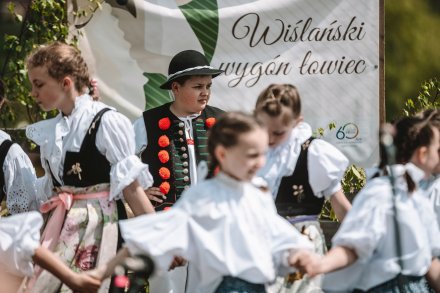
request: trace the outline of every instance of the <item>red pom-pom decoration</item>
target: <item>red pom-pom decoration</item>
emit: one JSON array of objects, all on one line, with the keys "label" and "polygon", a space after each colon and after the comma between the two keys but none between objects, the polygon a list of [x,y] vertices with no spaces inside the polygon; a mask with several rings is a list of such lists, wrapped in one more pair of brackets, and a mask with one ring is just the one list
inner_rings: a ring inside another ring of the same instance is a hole
[{"label": "red pom-pom decoration", "polygon": [[214,176],[218,174],[220,172],[220,168],[218,165],[214,170],[213,172]]},{"label": "red pom-pom decoration", "polygon": [[170,189],[170,185],[169,182],[165,181],[161,183],[159,187],[160,191],[164,194],[165,194],[165,195],[169,193]]},{"label": "red pom-pom decoration", "polygon": [[124,289],[128,287],[129,285],[129,278],[127,276],[123,275],[116,275],[114,279],[114,286],[117,288],[124,288]]},{"label": "red pom-pom decoration", "polygon": [[164,150],[161,150],[160,152],[159,150],[158,157],[161,163],[165,163],[169,161],[170,158],[169,155],[168,151]]},{"label": "red pom-pom decoration", "polygon": [[171,122],[169,118],[167,117],[165,118],[163,118],[158,121],[158,125],[161,130],[165,130],[169,129],[169,128],[171,124]]},{"label": "red pom-pom decoration", "polygon": [[210,128],[215,124],[216,120],[214,117],[210,117],[212,118],[207,118],[205,122],[205,123],[208,129],[209,128]]},{"label": "red pom-pom decoration", "polygon": [[165,135],[163,135],[159,137],[158,142],[159,146],[161,147],[165,147],[169,146],[170,142],[168,137]]},{"label": "red pom-pom decoration", "polygon": [[165,167],[161,167],[159,170],[159,174],[161,178],[165,180],[170,178],[170,171],[169,169]]}]

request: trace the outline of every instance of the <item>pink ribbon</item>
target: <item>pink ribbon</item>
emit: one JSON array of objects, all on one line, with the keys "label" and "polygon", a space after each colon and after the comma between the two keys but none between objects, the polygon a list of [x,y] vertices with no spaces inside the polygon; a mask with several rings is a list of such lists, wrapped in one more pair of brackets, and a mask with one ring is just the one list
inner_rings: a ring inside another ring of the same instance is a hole
[{"label": "pink ribbon", "polygon": [[74,194],[66,192],[60,192],[57,196],[50,199],[46,202],[41,205],[40,210],[41,213],[47,213],[52,210],[55,209],[47,223],[44,230],[42,237],[42,246],[47,248],[52,251],[53,251],[58,241],[64,221],[66,213],[71,207],[74,201],[74,200],[85,199],[89,199],[104,198],[108,197],[109,193],[107,190],[102,192],[93,193],[87,194]]},{"label": "pink ribbon", "polygon": [[[40,213],[47,213],[54,209],[55,209],[48,221],[44,229],[41,240],[41,245],[53,251],[58,241],[64,223],[66,212],[72,207],[74,200],[89,199],[108,198],[109,192],[107,191],[87,194],[74,194],[66,192],[61,192],[56,196],[51,198],[40,206]],[[31,291],[42,270],[39,266],[35,266],[34,270],[34,274],[27,284],[27,292]]]}]

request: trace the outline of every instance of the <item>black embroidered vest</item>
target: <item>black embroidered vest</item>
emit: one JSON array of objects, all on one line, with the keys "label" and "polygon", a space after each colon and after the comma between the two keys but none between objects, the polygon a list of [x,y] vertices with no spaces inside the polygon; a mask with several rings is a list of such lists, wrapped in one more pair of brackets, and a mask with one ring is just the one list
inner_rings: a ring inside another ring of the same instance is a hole
[{"label": "black embroidered vest", "polygon": [[11,140],[5,140],[0,146],[0,204],[6,196],[5,187],[5,180],[4,176],[3,167],[4,162],[9,150],[13,143]]},{"label": "black embroidered vest", "polygon": [[[110,183],[110,164],[104,155],[100,153],[96,146],[95,140],[97,131],[100,125],[102,115],[111,109],[107,108],[104,108],[95,115],[88,129],[84,138],[79,152],[75,152],[67,151],[65,156],[63,176],[64,185],[78,187],[86,187],[102,183]],[[52,177],[54,186],[61,186],[61,183],[56,180],[51,170]]]},{"label": "black embroidered vest", "polygon": [[[154,186],[159,187],[163,190],[169,188],[169,190],[163,203],[153,203],[157,211],[162,210],[173,205],[177,200],[185,189],[189,188],[191,179],[187,138],[186,138],[184,122],[178,119],[170,110],[171,102],[144,112],[143,116],[147,133],[147,148],[141,153],[141,160],[149,165],[149,169],[154,179]],[[196,159],[196,164],[203,160],[208,161],[207,142],[207,131],[211,125],[212,119],[218,117],[223,111],[214,107],[206,106],[201,115],[192,120],[194,143]],[[170,160],[165,160],[168,154]],[[169,141],[168,145],[165,143]]]},{"label": "black embroidered vest", "polygon": [[295,169],[292,175],[283,177],[280,184],[275,202],[278,213],[282,216],[315,215],[320,214],[325,198],[319,198],[315,196],[309,182],[308,167],[308,147],[314,138],[308,138],[302,145]]}]

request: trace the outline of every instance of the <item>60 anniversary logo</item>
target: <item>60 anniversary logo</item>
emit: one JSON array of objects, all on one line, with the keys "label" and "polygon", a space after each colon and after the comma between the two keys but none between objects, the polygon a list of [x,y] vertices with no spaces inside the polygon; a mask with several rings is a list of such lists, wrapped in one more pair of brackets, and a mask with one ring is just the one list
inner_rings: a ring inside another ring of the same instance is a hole
[{"label": "60 anniversary logo", "polygon": [[356,138],[359,134],[359,129],[357,125],[353,123],[349,122],[351,123],[347,123],[339,128],[336,133],[336,138],[340,140],[347,139],[352,139]]}]

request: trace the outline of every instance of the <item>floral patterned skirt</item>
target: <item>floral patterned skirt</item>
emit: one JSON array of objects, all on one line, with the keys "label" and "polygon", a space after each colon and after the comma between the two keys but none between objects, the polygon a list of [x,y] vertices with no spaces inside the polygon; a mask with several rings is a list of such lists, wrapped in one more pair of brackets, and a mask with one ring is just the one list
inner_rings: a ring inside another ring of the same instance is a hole
[{"label": "floral patterned skirt", "polygon": [[[286,276],[277,278],[274,284],[270,285],[267,290],[270,293],[320,293],[324,291],[321,289],[322,281],[322,276],[313,277],[312,279],[299,273],[294,273]],[[324,235],[319,223],[317,220],[308,220],[306,221],[300,221],[292,223],[295,228],[310,239],[314,245],[314,252],[320,255],[324,255],[327,251]]]},{"label": "floral patterned skirt", "polygon": [[[118,242],[118,211],[116,201],[109,201],[108,198],[98,198],[96,199],[88,199],[76,200],[69,211],[67,211],[58,242],[55,247],[54,253],[68,266],[75,272],[87,271],[94,268],[99,264],[106,263],[116,254]],[[35,281],[32,292],[72,292],[69,288],[54,276],[47,271],[42,271]],[[89,188],[77,188],[68,191],[78,194],[96,193],[108,189],[108,185],[97,185]],[[108,292],[109,286],[109,281],[107,284],[103,283],[100,292]]]}]

